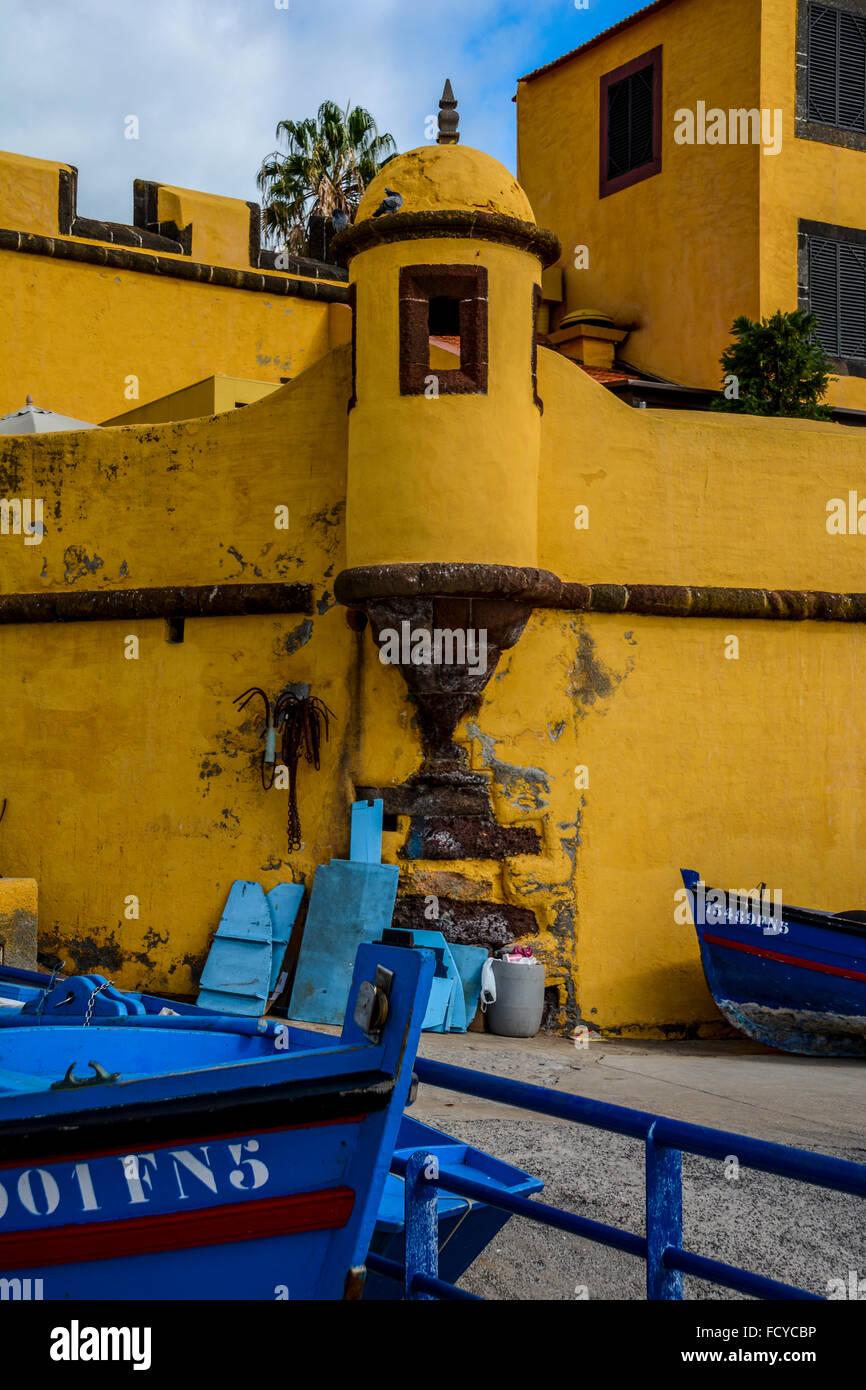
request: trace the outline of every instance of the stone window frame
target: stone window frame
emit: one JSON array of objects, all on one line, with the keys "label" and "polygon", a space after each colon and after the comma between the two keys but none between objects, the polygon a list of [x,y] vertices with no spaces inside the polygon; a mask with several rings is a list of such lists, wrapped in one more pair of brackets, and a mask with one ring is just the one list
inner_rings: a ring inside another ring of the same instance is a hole
[{"label": "stone window frame", "polygon": [[[599,88],[599,198],[603,198],[661,172],[662,166],[662,129],[663,77],[662,58],[663,46],[659,45],[640,56],[601,76]],[[646,67],[653,67],[653,158],[642,166],[612,178],[607,177],[608,151],[608,90],[612,86]]]},{"label": "stone window frame", "polygon": [[[810,5],[820,0],[797,0],[796,77],[795,134],[797,138],[821,142],[866,152],[866,132],[849,131],[810,121],[808,113],[808,21]],[[866,19],[866,0],[828,0],[823,7],[844,11]]]},{"label": "stone window frame", "polygon": [[534,404],[542,415],[544,411],[544,405],[538,391],[538,319],[543,303],[543,290],[541,285],[535,283],[532,288],[532,336],[531,359],[531,376],[533,399]]},{"label": "stone window frame", "polygon": [[[800,218],[798,224],[798,307],[808,312],[810,308],[809,285],[809,237],[819,237],[830,240],[844,242],[866,248],[866,231],[838,225],[808,220]],[[835,375],[866,378],[866,359],[856,358],[839,358],[831,357]]]},{"label": "stone window frame", "polygon": [[[436,376],[439,395],[488,394],[488,272],[486,267],[463,264],[446,265],[430,264],[401,267],[399,282],[399,379],[401,395],[422,395],[426,393],[430,376]],[[429,302],[436,298],[459,299],[461,352],[459,368],[433,370],[430,365]]]},{"label": "stone window frame", "polygon": [[347,406],[347,413],[351,412],[357,404],[357,282],[352,282],[348,288],[348,302],[352,317],[351,334],[351,394]]}]

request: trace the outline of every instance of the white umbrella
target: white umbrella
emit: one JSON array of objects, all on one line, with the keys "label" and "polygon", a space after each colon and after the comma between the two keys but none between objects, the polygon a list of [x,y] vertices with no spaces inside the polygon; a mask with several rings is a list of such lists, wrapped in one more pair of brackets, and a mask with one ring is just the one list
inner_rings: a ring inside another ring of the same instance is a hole
[{"label": "white umbrella", "polygon": [[0,418],[0,434],[11,435],[56,432],[60,431],[99,428],[97,425],[85,422],[37,407],[33,404],[32,397],[28,394],[24,408],[18,411]]}]

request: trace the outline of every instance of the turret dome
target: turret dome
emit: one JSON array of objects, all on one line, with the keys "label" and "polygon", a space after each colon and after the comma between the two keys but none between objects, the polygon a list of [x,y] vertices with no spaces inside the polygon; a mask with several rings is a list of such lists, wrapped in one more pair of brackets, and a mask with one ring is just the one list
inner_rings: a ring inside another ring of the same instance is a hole
[{"label": "turret dome", "polygon": [[367,188],[355,218],[355,226],[371,218],[386,196],[387,187],[403,196],[402,213],[409,213],[459,210],[503,215],[534,224],[535,218],[527,196],[507,168],[489,155],[467,146],[430,144],[402,154],[389,161]]}]

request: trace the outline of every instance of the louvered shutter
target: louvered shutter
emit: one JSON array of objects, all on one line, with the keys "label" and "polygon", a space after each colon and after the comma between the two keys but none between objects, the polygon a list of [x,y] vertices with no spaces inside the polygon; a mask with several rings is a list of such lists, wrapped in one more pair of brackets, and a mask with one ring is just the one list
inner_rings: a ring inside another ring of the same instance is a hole
[{"label": "louvered shutter", "polygon": [[613,178],[629,171],[629,133],[630,117],[629,78],[611,85],[608,92],[608,160],[607,177]]},{"label": "louvered shutter", "polygon": [[866,132],[866,19],[853,13],[819,5],[810,5],[808,24],[808,116],[811,121],[847,130]]},{"label": "louvered shutter", "polygon": [[816,316],[818,324],[817,336],[824,349],[834,356],[839,357],[838,261],[836,243],[820,238],[809,239],[809,310]]},{"label": "louvered shutter", "polygon": [[840,38],[839,43],[839,125],[844,129],[856,131],[866,131],[866,21],[858,16],[844,12],[839,15]]},{"label": "louvered shutter", "polygon": [[653,159],[653,68],[649,67],[634,74],[631,80],[631,104],[630,133],[631,137],[630,158],[630,168],[637,168]]},{"label": "louvered shutter", "polygon": [[839,264],[840,344],[842,358],[866,358],[866,251],[862,248],[847,244],[840,244],[838,248]]},{"label": "louvered shutter", "polygon": [[607,140],[607,177],[611,179],[639,168],[653,159],[653,67],[649,66],[608,87]]},{"label": "louvered shutter", "polygon": [[809,304],[818,321],[818,339],[833,357],[866,359],[866,248],[823,238],[812,237],[809,241]]},{"label": "louvered shutter", "polygon": [[809,119],[823,124],[836,125],[838,117],[838,72],[837,55],[838,33],[838,13],[833,9],[811,5],[809,9],[808,74],[808,99]]}]

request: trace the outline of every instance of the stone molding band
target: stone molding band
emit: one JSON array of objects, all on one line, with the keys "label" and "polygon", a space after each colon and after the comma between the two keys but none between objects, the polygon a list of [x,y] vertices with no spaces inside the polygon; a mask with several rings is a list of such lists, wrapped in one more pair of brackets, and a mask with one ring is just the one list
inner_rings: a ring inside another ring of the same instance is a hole
[{"label": "stone molding band", "polygon": [[203,283],[228,288],[342,304],[348,304],[348,285],[315,278],[291,278],[252,269],[232,268],[164,256],[116,244],[97,245],[2,228],[0,232],[0,251],[18,252]]},{"label": "stone molding band", "polygon": [[249,583],[143,588],[116,590],[0,594],[0,625],[63,622],[172,618],[203,618],[312,612],[312,586],[304,583]]},{"label": "stone molding band", "polygon": [[512,245],[537,256],[544,267],[554,264],[561,255],[560,242],[554,234],[531,223],[503,214],[469,210],[430,210],[424,211],[392,214],[375,219],[370,218],[349,227],[335,237],[331,244],[331,252],[341,264],[348,265],[354,256],[375,246],[394,242],[430,238],[450,238],[487,240]]},{"label": "stone molding band", "polygon": [[358,606],[380,597],[440,595],[510,599],[536,607],[592,613],[619,613],[649,616],[866,623],[866,593],[837,593],[807,590],[637,584],[585,584],[562,581],[550,571],[506,566],[459,563],[402,564],[360,567],[342,572],[335,582],[335,595],[345,606]]}]

